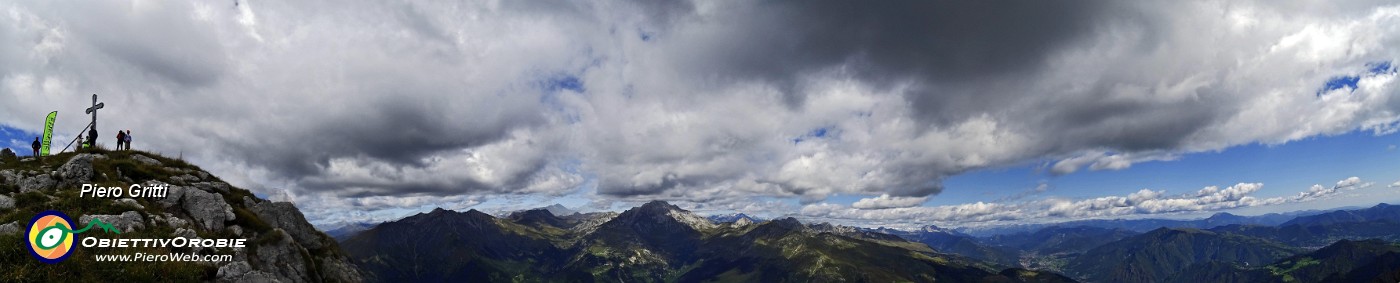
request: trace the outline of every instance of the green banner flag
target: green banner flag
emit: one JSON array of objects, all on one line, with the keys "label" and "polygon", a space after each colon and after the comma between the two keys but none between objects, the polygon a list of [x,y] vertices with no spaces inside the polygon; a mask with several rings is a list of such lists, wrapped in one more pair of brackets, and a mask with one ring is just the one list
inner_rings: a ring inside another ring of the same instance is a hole
[{"label": "green banner flag", "polygon": [[57,111],[52,111],[54,112],[49,113],[46,119],[45,126],[41,143],[41,149],[39,155],[41,156],[45,156],[49,155],[51,141],[53,128],[56,119]]}]

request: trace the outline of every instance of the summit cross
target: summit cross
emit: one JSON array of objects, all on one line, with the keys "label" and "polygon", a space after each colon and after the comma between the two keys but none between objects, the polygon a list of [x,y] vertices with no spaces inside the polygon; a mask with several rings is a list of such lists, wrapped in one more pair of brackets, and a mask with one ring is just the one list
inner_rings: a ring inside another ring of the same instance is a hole
[{"label": "summit cross", "polygon": [[98,109],[102,109],[104,107],[104,103],[98,103],[97,95],[93,93],[92,98],[92,106],[86,109],[85,113],[92,114],[92,118],[91,127],[96,128],[97,112]]}]

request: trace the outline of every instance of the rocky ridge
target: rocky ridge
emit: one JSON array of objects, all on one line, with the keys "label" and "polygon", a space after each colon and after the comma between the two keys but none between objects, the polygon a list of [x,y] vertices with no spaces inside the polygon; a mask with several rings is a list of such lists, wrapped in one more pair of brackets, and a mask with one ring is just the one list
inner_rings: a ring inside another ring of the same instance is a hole
[{"label": "rocky ridge", "polygon": [[[246,282],[363,282],[360,272],[340,250],[334,240],[314,228],[291,203],[266,201],[243,189],[237,188],[192,165],[145,152],[122,151],[78,154],[69,153],[44,158],[43,163],[28,161],[0,165],[0,238],[17,240],[24,234],[22,228],[33,215],[44,210],[61,210],[83,224],[98,218],[122,232],[112,238],[247,238],[247,248],[162,248],[138,251],[149,253],[188,253],[202,255],[232,255],[233,260],[226,262],[192,262],[124,263],[123,268],[111,268],[118,263],[93,263],[94,258],[83,254],[129,254],[137,251],[129,249],[80,248],[64,263],[68,266],[102,266],[103,274],[87,273],[80,268],[62,273],[43,271],[60,265],[49,265],[33,260],[24,249],[0,249],[0,265],[15,266],[0,272],[0,277],[23,281],[46,281],[45,277],[62,275],[65,280],[95,279],[141,281],[152,279],[184,281]],[[168,187],[164,198],[108,198],[78,197],[79,186],[89,184],[126,187],[132,184]]]}]

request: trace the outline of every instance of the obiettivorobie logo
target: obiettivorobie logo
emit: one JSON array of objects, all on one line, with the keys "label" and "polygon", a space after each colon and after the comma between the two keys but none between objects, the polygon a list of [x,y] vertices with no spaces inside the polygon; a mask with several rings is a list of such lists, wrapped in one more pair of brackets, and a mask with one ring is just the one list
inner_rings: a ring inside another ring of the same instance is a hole
[{"label": "obiettivorobie logo", "polygon": [[76,235],[87,231],[95,226],[111,233],[121,233],[117,229],[99,219],[92,219],[85,228],[73,230],[72,219],[63,213],[51,210],[38,213],[31,221],[25,237],[28,242],[31,253],[35,258],[45,263],[53,264],[63,261],[72,254]]},{"label": "obiettivorobie logo", "polygon": [[201,238],[197,237],[149,238],[120,238],[86,237],[78,239],[76,235],[97,227],[111,235],[122,232],[98,218],[94,218],[81,229],[74,229],[75,224],[69,216],[61,212],[50,210],[37,214],[31,221],[25,236],[32,255],[41,262],[53,264],[66,260],[77,246],[107,250],[113,248],[150,248],[165,250],[160,253],[139,252],[128,254],[95,254],[94,260],[100,262],[108,261],[115,262],[229,262],[233,260],[233,254],[220,254],[206,253],[246,248],[247,239],[235,238]]}]

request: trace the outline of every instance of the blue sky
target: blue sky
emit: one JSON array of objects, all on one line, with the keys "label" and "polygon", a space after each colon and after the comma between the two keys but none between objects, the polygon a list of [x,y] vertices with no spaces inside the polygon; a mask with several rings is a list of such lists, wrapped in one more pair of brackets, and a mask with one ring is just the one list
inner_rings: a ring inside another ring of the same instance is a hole
[{"label": "blue sky", "polygon": [[[980,170],[949,178],[945,183],[950,189],[929,201],[930,206],[981,201],[993,201],[1035,188],[1044,182],[1051,188],[1037,196],[1059,196],[1073,198],[1086,198],[1110,195],[1123,195],[1143,189],[1166,190],[1170,193],[1190,193],[1207,186],[1227,186],[1243,182],[1261,182],[1266,187],[1257,194],[1262,197],[1293,195],[1315,184],[1327,185],[1352,176],[1377,183],[1379,188],[1400,180],[1400,150],[1393,149],[1400,141],[1395,134],[1378,136],[1369,131],[1356,131],[1342,135],[1316,137],[1279,145],[1249,144],[1220,151],[1182,155],[1176,160],[1139,163],[1122,170],[1083,171],[1061,176],[1050,175],[1041,163],[1001,168]],[[1368,201],[1398,201],[1393,200],[1352,200],[1363,205]]]},{"label": "blue sky", "polygon": [[[1371,131],[1354,131],[1336,136],[1320,136],[1278,145],[1250,144],[1217,151],[1182,155],[1173,160],[1143,162],[1121,170],[1086,170],[1064,175],[1051,174],[1047,168],[1052,161],[1029,162],[1019,165],[978,170],[950,177],[944,183],[947,187],[942,194],[930,198],[922,205],[927,207],[948,206],[979,202],[995,203],[1024,202],[1053,198],[1086,199],[1109,196],[1124,196],[1143,189],[1164,190],[1168,194],[1190,194],[1208,186],[1228,187],[1240,183],[1261,183],[1265,186],[1253,195],[1261,198],[1288,197],[1309,189],[1313,185],[1331,186],[1340,180],[1353,177],[1373,183],[1370,187],[1324,200],[1216,210],[1193,211],[1156,215],[1122,215],[1102,218],[1141,217],[1186,218],[1202,217],[1219,212],[1230,212],[1244,215],[1357,206],[1370,206],[1381,202],[1400,203],[1400,188],[1389,187],[1400,180],[1400,154],[1400,136],[1392,134],[1378,135]],[[828,201],[849,205],[869,195],[838,195]],[[1036,192],[1043,184],[1045,191]]]}]

